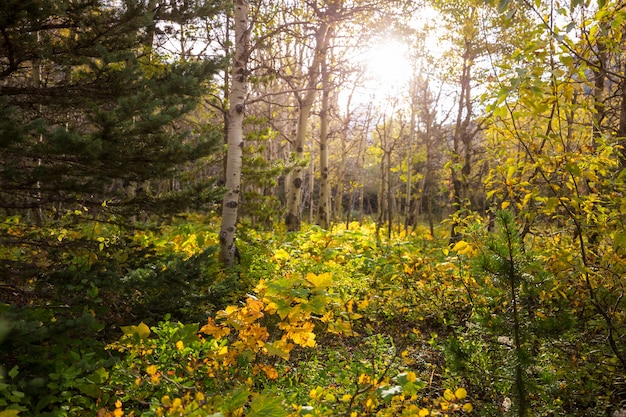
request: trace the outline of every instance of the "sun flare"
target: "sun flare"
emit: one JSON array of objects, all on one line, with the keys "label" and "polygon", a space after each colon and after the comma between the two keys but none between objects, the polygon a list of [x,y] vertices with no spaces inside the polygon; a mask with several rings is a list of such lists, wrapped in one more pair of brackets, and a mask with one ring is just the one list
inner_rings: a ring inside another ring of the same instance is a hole
[{"label": "sun flare", "polygon": [[412,72],[412,66],[409,59],[409,50],[408,45],[399,41],[391,39],[392,40],[382,40],[366,50],[364,54],[364,62],[366,71],[367,87],[377,96],[385,96],[396,95],[399,89],[406,88],[411,78]]}]

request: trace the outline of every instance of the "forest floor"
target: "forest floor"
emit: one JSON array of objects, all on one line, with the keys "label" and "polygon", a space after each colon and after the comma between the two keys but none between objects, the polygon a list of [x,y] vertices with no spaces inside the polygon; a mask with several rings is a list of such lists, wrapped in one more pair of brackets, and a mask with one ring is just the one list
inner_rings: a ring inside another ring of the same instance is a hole
[{"label": "forest floor", "polygon": [[[390,240],[377,235],[375,226],[354,224],[328,232],[312,225],[297,233],[263,232],[242,228],[239,234],[240,264],[225,272],[217,260],[217,231],[203,219],[193,217],[153,230],[138,231],[124,240],[104,226],[97,232],[98,249],[74,253],[70,267],[48,275],[45,282],[26,284],[37,297],[23,303],[17,298],[3,306],[3,326],[10,330],[3,344],[5,375],[0,383],[0,417],[45,415],[152,416],[350,416],[505,415],[518,412],[521,403],[536,415],[602,415],[620,394],[619,376],[599,378],[588,362],[589,346],[571,336],[577,332],[571,312],[565,311],[569,295],[558,296],[558,283],[545,277],[533,283],[534,293],[511,293],[505,279],[479,269],[480,242],[468,239],[451,246],[419,226],[409,234],[397,229]],[[591,400],[587,394],[604,390],[605,398]],[[580,361],[568,369],[572,359]]]}]

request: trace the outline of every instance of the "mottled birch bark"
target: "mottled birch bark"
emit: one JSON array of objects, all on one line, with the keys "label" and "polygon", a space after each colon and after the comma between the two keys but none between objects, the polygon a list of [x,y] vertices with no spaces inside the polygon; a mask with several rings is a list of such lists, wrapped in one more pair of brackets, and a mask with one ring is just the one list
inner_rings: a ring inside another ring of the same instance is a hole
[{"label": "mottled birch bark", "polygon": [[[299,112],[296,135],[294,142],[293,159],[300,162],[304,156],[304,149],[311,110],[317,93],[317,87],[319,82],[320,66],[323,48],[326,42],[328,27],[328,23],[321,23],[316,32],[316,45],[308,76],[307,90],[303,97],[298,97],[299,107]],[[289,175],[287,187],[287,204],[285,220],[287,231],[299,231],[301,226],[302,212],[302,189],[304,168],[298,164]]]},{"label": "mottled birch bark", "polygon": [[235,234],[240,196],[243,144],[243,125],[247,78],[247,65],[249,49],[248,6],[248,0],[236,0],[234,16],[235,47],[233,59],[231,87],[229,97],[227,151],[225,183],[226,192],[223,199],[221,228],[219,237],[221,246],[220,259],[225,266],[233,266],[237,253],[235,242]]}]

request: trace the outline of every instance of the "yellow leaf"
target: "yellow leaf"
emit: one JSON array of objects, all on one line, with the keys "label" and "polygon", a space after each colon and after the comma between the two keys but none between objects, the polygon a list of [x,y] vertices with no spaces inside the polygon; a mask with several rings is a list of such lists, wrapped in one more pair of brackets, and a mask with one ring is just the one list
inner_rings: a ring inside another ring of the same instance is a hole
[{"label": "yellow leaf", "polygon": [[286,330],[286,337],[291,339],[295,343],[303,347],[314,347],[316,343],[315,340],[316,336],[313,332],[314,324],[306,322],[300,325],[302,326],[297,326],[285,323],[280,323],[279,326],[282,329]]},{"label": "yellow leaf", "polygon": [[288,252],[283,249],[277,249],[274,253],[274,259],[281,260],[289,260],[290,258],[290,256]]},{"label": "yellow leaf", "polygon": [[455,397],[459,400],[461,400],[467,397],[467,393],[466,389],[462,388],[458,388],[455,392]]},{"label": "yellow leaf", "polygon": [[230,328],[220,325],[218,326],[213,319],[209,317],[206,325],[203,326],[200,331],[208,335],[212,336],[216,339],[219,339],[224,336],[230,334]]},{"label": "yellow leaf", "polygon": [[176,342],[176,347],[178,351],[179,349],[179,351],[184,349],[184,343],[181,339],[181,341]]},{"label": "yellow leaf", "polygon": [[246,304],[250,309],[253,313],[259,313],[263,310],[264,306],[264,305],[262,301],[255,298],[256,297],[249,296],[246,301]]},{"label": "yellow leaf", "polygon": [[114,412],[114,417],[120,417],[124,415],[124,411],[122,409],[122,402],[119,400],[117,400],[115,404],[116,408]]},{"label": "yellow leaf", "polygon": [[465,241],[461,240],[456,243],[452,249],[453,251],[458,252],[459,252],[465,249],[468,245],[469,244]]},{"label": "yellow leaf", "polygon": [[412,383],[416,381],[417,379],[417,377],[415,373],[411,371],[406,374],[406,378],[408,382]]},{"label": "yellow leaf", "polygon": [[454,395],[450,389],[446,389],[444,392],[443,396],[445,400],[450,401],[454,401],[455,398]]},{"label": "yellow leaf", "polygon": [[278,372],[274,367],[270,365],[266,365],[262,364],[263,365],[260,365],[261,370],[263,371],[268,378],[273,380],[278,378],[279,376]]},{"label": "yellow leaf", "polygon": [[138,326],[122,326],[121,329],[126,337],[131,337],[135,335],[141,340],[148,338],[151,332],[149,328],[145,323],[141,322]]},{"label": "yellow leaf", "polygon": [[152,375],[156,374],[157,370],[157,367],[154,365],[149,365],[146,370],[146,372],[148,375]]},{"label": "yellow leaf", "polygon": [[506,180],[507,180],[507,185],[511,184],[516,171],[516,167],[512,165],[511,165],[508,167]]},{"label": "yellow leaf", "polygon": [[471,256],[474,252],[473,248],[466,241],[460,240],[462,241],[457,242],[452,249],[454,251],[462,255],[466,255]]},{"label": "yellow leaf", "polygon": [[[309,397],[314,400],[319,397],[319,396],[323,390],[321,387],[316,387],[311,390],[309,394]],[[319,393],[318,391],[319,388]]]},{"label": "yellow leaf", "polygon": [[510,202],[508,201],[503,201],[501,204],[501,209],[504,210],[510,206]]},{"label": "yellow leaf", "polygon": [[3,410],[5,411],[0,411],[0,417],[10,417],[19,416],[17,415],[21,412],[18,410]]},{"label": "yellow leaf", "polygon": [[429,415],[430,413],[428,409],[423,408],[419,410],[418,416],[420,417],[424,417]]},{"label": "yellow leaf", "polygon": [[313,284],[314,288],[319,290],[327,288],[332,285],[332,275],[329,273],[325,273],[318,275],[309,272],[306,276],[306,280]]},{"label": "yellow leaf", "polygon": [[462,409],[467,412],[469,413],[470,412],[473,410],[473,407],[471,403],[467,403],[463,405]]}]

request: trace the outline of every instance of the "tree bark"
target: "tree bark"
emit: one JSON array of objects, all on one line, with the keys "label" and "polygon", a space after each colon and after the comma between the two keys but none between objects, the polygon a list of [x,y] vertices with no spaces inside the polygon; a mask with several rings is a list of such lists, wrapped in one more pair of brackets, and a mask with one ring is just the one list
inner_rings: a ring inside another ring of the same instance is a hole
[{"label": "tree bark", "polygon": [[[302,161],[304,154],[304,148],[309,120],[311,111],[317,92],[317,87],[319,80],[320,68],[320,64],[329,26],[326,22],[322,22],[316,32],[316,45],[313,58],[309,70],[307,88],[304,98],[298,96],[299,108],[299,112],[296,135],[294,142],[293,158],[297,161]],[[287,187],[287,209],[285,220],[287,231],[299,231],[301,226],[302,210],[302,194],[303,176],[304,168],[297,164],[289,176]]]},{"label": "tree bark", "polygon": [[[465,50],[463,56],[463,63],[462,72],[460,78],[460,93],[457,117],[453,137],[453,151],[451,169],[451,180],[453,188],[453,207],[455,211],[459,211],[463,209],[465,205],[465,201],[468,196],[469,179],[469,175],[471,171],[471,140],[473,135],[469,131],[469,127],[472,115],[471,92],[471,73],[473,56],[471,51],[472,47],[470,42],[466,39],[465,46]],[[451,228],[450,235],[450,243],[456,243],[461,237],[457,229],[458,223],[453,221]],[[459,171],[458,164],[462,164]]]},{"label": "tree bark", "polygon": [[[620,105],[618,135],[618,142],[623,148],[619,151],[620,161],[620,170],[626,169],[626,79],[622,79],[620,89]],[[622,65],[623,69],[622,71],[626,70],[626,61]]]},{"label": "tree bark", "polygon": [[328,130],[329,120],[330,73],[328,68],[327,55],[328,41],[327,41],[322,54],[321,65],[322,95],[322,100],[320,114],[320,139],[319,143],[320,155],[320,194],[318,206],[318,225],[325,229],[329,228],[331,221],[331,191],[330,180]]},{"label": "tree bark", "polygon": [[408,149],[407,160],[407,172],[406,193],[404,213],[404,229],[407,236],[409,232],[409,226],[411,222],[411,207],[412,193],[411,193],[413,185],[412,180],[413,156],[417,118],[415,82],[412,82],[411,95],[411,114]]},{"label": "tree bark", "polygon": [[243,145],[243,126],[247,78],[247,64],[249,51],[248,0],[236,0],[234,17],[235,33],[235,48],[232,69],[231,89],[229,99],[228,124],[227,153],[225,183],[226,192],[223,199],[222,212],[222,220],[219,239],[221,247],[220,259],[225,266],[232,266],[238,253],[235,243],[235,235],[240,195]]}]

